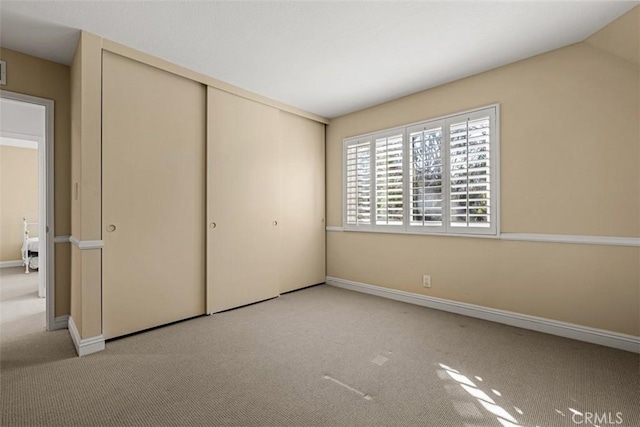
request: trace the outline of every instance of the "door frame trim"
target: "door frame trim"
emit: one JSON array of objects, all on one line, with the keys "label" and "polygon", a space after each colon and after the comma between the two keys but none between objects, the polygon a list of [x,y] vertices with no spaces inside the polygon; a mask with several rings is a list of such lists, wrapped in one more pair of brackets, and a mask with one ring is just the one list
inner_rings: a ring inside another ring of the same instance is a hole
[{"label": "door frame trim", "polygon": [[45,256],[44,275],[46,306],[46,329],[50,331],[61,328],[61,324],[55,322],[55,259],[54,240],[55,232],[54,199],[54,149],[55,145],[54,128],[54,116],[55,104],[53,100],[0,89],[0,98],[40,105],[45,107],[45,137],[39,141],[38,156],[44,159],[41,167],[39,162],[39,174],[42,167],[44,176],[44,186],[39,185],[38,197],[39,201],[39,236],[44,236],[45,240],[44,252]]}]

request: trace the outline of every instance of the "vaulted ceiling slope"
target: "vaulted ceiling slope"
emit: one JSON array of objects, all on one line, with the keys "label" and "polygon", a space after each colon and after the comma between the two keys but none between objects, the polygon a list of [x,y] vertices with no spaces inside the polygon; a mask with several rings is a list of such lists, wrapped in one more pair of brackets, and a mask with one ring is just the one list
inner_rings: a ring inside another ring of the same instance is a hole
[{"label": "vaulted ceiling slope", "polygon": [[331,1],[202,1],[28,2],[3,0],[0,4],[0,44],[5,47],[66,64],[71,61],[80,28],[215,78],[316,114],[331,118],[581,41],[638,4],[638,1],[438,1],[335,2]]}]

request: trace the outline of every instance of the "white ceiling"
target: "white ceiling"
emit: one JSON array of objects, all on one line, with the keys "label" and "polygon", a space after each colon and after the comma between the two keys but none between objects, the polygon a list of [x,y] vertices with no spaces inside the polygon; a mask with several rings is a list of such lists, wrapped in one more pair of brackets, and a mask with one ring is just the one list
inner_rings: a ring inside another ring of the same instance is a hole
[{"label": "white ceiling", "polygon": [[5,47],[66,64],[71,61],[80,28],[265,96],[326,117],[333,117],[455,80],[583,40],[639,3],[635,1],[424,1],[337,2],[333,1],[145,1],[19,2],[1,0],[0,5],[0,44]]}]

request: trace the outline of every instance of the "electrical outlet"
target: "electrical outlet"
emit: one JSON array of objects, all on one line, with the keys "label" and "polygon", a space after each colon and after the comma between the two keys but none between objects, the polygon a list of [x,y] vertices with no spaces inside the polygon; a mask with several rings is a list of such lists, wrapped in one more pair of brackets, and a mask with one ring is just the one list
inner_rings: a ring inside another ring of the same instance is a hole
[{"label": "electrical outlet", "polygon": [[423,275],[423,287],[428,288],[432,287],[431,286],[431,276],[427,275]]}]

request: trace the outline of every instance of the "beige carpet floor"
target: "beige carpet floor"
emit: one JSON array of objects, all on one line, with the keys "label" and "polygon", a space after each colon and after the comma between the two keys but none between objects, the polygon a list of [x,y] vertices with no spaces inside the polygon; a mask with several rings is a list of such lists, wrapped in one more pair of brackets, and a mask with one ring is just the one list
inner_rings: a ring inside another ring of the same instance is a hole
[{"label": "beige carpet floor", "polygon": [[22,337],[30,334],[42,332],[46,329],[46,299],[38,297],[38,272],[33,270],[28,274],[24,273],[24,267],[0,268],[0,330],[3,340],[11,339],[15,337]]},{"label": "beige carpet floor", "polygon": [[322,285],[293,293],[266,302],[207,317],[203,317],[108,342],[106,351],[77,359],[68,331],[38,332],[19,337],[2,335],[0,343],[1,425],[210,426],[366,426],[561,426],[592,425],[593,414],[608,414],[610,421],[621,420],[623,426],[640,426],[639,355],[406,304]]}]

